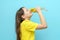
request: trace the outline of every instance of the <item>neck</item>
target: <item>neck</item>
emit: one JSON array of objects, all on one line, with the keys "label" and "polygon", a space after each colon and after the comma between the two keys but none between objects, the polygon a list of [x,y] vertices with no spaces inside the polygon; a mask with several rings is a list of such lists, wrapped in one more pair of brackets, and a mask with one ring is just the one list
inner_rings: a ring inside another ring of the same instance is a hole
[{"label": "neck", "polygon": [[30,20],[30,18],[25,18],[25,20]]}]

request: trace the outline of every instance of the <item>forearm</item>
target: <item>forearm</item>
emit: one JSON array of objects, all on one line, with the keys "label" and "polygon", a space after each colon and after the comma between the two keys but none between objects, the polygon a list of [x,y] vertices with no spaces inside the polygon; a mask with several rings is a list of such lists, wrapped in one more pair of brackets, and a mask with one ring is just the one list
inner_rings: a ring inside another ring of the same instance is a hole
[{"label": "forearm", "polygon": [[43,12],[38,12],[40,18],[41,24],[46,25],[47,25],[44,17],[42,13]]}]

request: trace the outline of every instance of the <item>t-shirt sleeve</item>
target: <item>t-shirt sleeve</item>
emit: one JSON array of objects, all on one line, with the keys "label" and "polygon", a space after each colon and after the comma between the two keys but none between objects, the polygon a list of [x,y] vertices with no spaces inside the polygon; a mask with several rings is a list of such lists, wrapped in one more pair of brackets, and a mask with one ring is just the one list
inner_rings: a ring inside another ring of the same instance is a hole
[{"label": "t-shirt sleeve", "polygon": [[25,23],[25,29],[29,31],[35,31],[36,27],[37,29],[38,23],[31,21],[29,21]]}]

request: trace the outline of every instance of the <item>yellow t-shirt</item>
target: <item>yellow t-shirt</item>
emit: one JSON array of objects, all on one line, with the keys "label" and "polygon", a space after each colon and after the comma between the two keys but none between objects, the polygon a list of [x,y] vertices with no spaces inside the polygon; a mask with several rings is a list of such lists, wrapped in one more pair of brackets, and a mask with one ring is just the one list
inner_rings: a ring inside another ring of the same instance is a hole
[{"label": "yellow t-shirt", "polygon": [[35,40],[35,34],[34,36],[35,32],[34,34],[36,28],[38,24],[29,20],[24,20],[21,24],[21,28],[20,26],[21,30],[20,29],[21,33],[21,40]]}]

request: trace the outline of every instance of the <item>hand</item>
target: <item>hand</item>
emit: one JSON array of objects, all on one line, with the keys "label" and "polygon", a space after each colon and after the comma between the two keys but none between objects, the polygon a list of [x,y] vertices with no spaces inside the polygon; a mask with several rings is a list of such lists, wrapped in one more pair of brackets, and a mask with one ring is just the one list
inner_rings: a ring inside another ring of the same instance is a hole
[{"label": "hand", "polygon": [[39,14],[41,12],[41,8],[39,7],[37,7],[36,10]]}]

